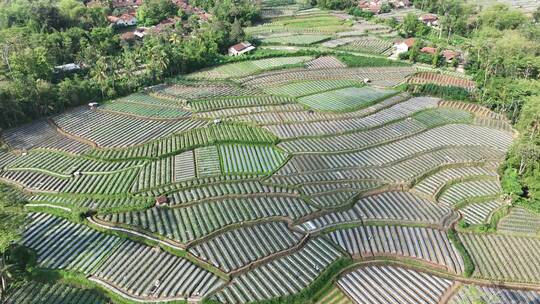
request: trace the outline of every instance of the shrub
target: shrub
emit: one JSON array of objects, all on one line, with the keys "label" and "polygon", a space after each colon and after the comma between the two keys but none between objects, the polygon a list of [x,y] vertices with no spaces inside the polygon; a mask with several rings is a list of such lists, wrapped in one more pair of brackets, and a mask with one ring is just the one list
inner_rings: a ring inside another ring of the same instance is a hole
[{"label": "shrub", "polygon": [[444,86],[428,83],[429,84],[413,85],[409,84],[407,90],[415,95],[430,95],[439,97],[445,99],[465,101],[470,101],[474,99],[474,98],[470,92],[464,88],[452,86]]},{"label": "shrub", "polygon": [[459,238],[458,233],[454,230],[456,229],[452,229],[448,230],[448,236],[450,240],[456,248],[461,255],[463,259],[464,263],[464,276],[467,277],[471,277],[475,269],[475,266],[472,259],[470,255],[463,244]]},{"label": "shrub", "polygon": [[364,67],[387,66],[409,66],[411,64],[400,61],[391,60],[386,58],[370,57],[365,56],[353,55],[340,54],[336,56],[344,63],[349,67]]}]

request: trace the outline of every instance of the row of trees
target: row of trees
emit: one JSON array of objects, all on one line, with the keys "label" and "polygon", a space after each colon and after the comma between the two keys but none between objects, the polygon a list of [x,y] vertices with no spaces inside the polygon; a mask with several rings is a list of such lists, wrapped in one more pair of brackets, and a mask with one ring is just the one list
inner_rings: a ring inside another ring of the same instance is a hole
[{"label": "row of trees", "polygon": [[[1,50],[0,73],[0,127],[7,128],[40,117],[61,111],[68,107],[111,98],[135,91],[142,87],[157,83],[170,76],[189,72],[199,68],[217,63],[228,46],[244,39],[242,25],[255,21],[258,17],[258,9],[248,0],[220,1],[205,7],[216,16],[208,22],[193,22],[186,24],[180,23],[158,34],[145,37],[143,41],[128,43],[121,40],[119,34],[106,23],[107,8],[87,8],[80,3],[73,6],[69,0],[41,0],[37,2],[25,0],[3,3],[0,9],[0,46]],[[75,62],[83,68],[81,72],[66,78],[54,71],[54,66]],[[157,2],[171,2],[167,0],[148,0],[150,4]],[[94,22],[88,19],[88,15],[96,16],[100,13]]]}]

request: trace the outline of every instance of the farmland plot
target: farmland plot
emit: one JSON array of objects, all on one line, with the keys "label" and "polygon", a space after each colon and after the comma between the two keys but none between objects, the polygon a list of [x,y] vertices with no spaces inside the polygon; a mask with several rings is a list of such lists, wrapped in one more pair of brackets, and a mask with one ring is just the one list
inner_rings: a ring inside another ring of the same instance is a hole
[{"label": "farmland plot", "polygon": [[157,248],[150,247],[130,241],[126,241],[94,272],[90,279],[99,283],[107,288],[118,288],[122,292],[139,299],[175,299],[200,298],[223,284],[222,280],[212,273],[197,266],[185,259],[162,251]]},{"label": "farmland plot", "polygon": [[341,49],[357,52],[373,54],[383,55],[387,56],[391,54],[392,50],[393,43],[389,41],[384,40],[370,36],[358,38],[339,47]]},{"label": "farmland plot", "polygon": [[461,182],[453,185],[448,188],[438,197],[438,201],[443,204],[448,205],[457,205],[461,203],[470,201],[477,197],[487,196],[488,197],[498,196],[500,194],[501,190],[499,181],[491,179],[492,180],[476,180]]},{"label": "farmland plot", "polygon": [[350,113],[341,113],[342,118],[338,117],[329,121],[300,122],[278,125],[271,125],[263,127],[281,138],[291,138],[328,135],[349,132],[369,128],[377,127],[409,116],[413,113],[423,110],[436,107],[439,100],[438,98],[422,97],[412,98],[405,101],[406,95],[398,95],[387,99],[372,106]]},{"label": "farmland plot", "polygon": [[307,96],[299,98],[299,102],[314,109],[321,111],[349,111],[361,108],[366,107],[372,103],[395,93],[394,91],[385,90],[371,87],[363,87],[361,88],[345,88]]},{"label": "farmland plot", "polygon": [[109,113],[82,108],[78,108],[55,117],[54,121],[63,131],[77,137],[93,142],[102,147],[124,147],[138,144],[165,136],[171,133],[186,131],[196,128],[206,126],[208,122],[197,120],[186,119],[175,121],[155,121],[116,114]]},{"label": "farmland plot", "polygon": [[131,115],[138,117],[152,119],[177,119],[185,117],[190,115],[190,113],[186,111],[179,108],[171,107],[159,106],[140,104],[132,102],[127,102],[115,101],[100,107],[100,111],[105,111],[114,112],[122,114]]},{"label": "farmland plot", "polygon": [[498,176],[495,170],[491,168],[479,167],[473,166],[475,167],[463,167],[451,168],[439,171],[434,174],[429,176],[422,180],[413,187],[413,190],[431,197],[435,198],[437,194],[447,184],[453,181],[459,181],[467,178],[476,177],[496,177]]},{"label": "farmland plot", "polygon": [[512,137],[508,134],[497,130],[467,125],[448,125],[428,130],[418,135],[390,143],[382,146],[378,146],[356,152],[350,152],[341,154],[325,155],[302,155],[293,157],[290,161],[295,168],[302,172],[316,171],[326,169],[348,168],[352,167],[371,166],[379,166],[392,163],[401,160],[412,157],[421,153],[425,153],[447,147],[454,147],[459,146],[464,147],[477,146],[506,151],[512,141]]},{"label": "farmland plot", "polygon": [[319,183],[328,182],[374,179],[384,182],[405,183],[410,183],[428,174],[432,173],[434,169],[451,166],[474,165],[487,162],[500,162],[504,157],[504,152],[483,147],[469,147],[466,149],[454,147],[449,147],[418,155],[387,165],[381,166],[357,167],[334,169],[329,169],[306,172],[302,172],[302,167],[296,168],[293,161],[289,161],[268,179],[273,183],[292,185],[317,182]]},{"label": "farmland plot", "polygon": [[238,79],[238,82],[249,87],[262,88],[281,84],[285,84],[292,81],[311,80],[334,80],[341,79],[358,80],[369,79],[376,85],[391,87],[395,86],[403,82],[407,77],[415,72],[415,69],[411,67],[365,67],[361,68],[335,68],[319,70],[320,69],[300,69],[272,71]]},{"label": "farmland plot", "polygon": [[284,162],[288,155],[270,146],[259,146],[237,145],[220,145],[219,148],[220,158],[223,163],[223,170],[225,174],[266,174],[270,173],[279,167]]},{"label": "farmland plot", "polygon": [[419,303],[432,304],[438,304],[446,292],[454,283],[449,280],[425,273],[394,266],[366,266],[348,273],[339,279],[338,284],[343,291],[352,298],[355,303],[371,303],[375,304],[398,303],[402,303],[415,304]]},{"label": "farmland plot", "polygon": [[361,226],[363,227],[352,228],[333,231],[329,235],[332,240],[352,255],[361,258],[372,256],[404,256],[423,260],[441,266],[449,271],[457,274],[461,274],[464,268],[463,261],[458,251],[454,248],[445,231],[428,228],[392,226]]},{"label": "farmland plot", "polygon": [[361,86],[361,82],[352,80],[315,80],[313,81],[300,81],[274,87],[269,87],[264,89],[264,91],[270,94],[279,95],[286,95],[294,97],[300,97],[333,90],[343,88],[350,87]]},{"label": "farmland plot", "polygon": [[240,197],[247,195],[253,196],[258,195],[262,196],[270,194],[297,197],[299,196],[298,192],[292,189],[279,186],[270,186],[262,183],[258,180],[244,178],[240,180],[224,180],[218,181],[206,179],[200,179],[202,182],[198,185],[190,185],[175,191],[169,196],[169,201],[171,206],[184,205],[190,203],[195,203],[206,200],[228,197]]},{"label": "farmland plot", "polygon": [[256,301],[260,301],[290,295],[298,292],[305,288],[319,276],[324,270],[328,266],[342,255],[324,239],[318,238],[308,242],[302,249],[292,254],[272,261],[255,268],[237,277],[224,289],[218,292],[213,298],[223,303],[246,303]]},{"label": "farmland plot", "polygon": [[293,103],[296,101],[294,99],[282,96],[248,96],[246,97],[235,97],[221,98],[198,100],[192,102],[191,105],[195,110],[200,111],[212,111],[230,108],[237,110],[246,107],[266,106],[273,105],[281,105]]},{"label": "farmland plot", "polygon": [[219,151],[216,146],[210,146],[206,147],[200,148],[194,150],[195,159],[197,176],[204,177],[216,175],[220,175],[222,171],[221,170]]},{"label": "farmland plot", "polygon": [[497,226],[497,231],[503,233],[514,234],[518,234],[537,235],[540,231],[540,216],[524,208],[514,207],[507,216],[503,217],[499,222]]},{"label": "farmland plot", "polygon": [[282,222],[270,222],[239,228],[222,234],[214,238],[190,248],[189,252],[219,268],[227,272],[236,270],[260,259],[287,249],[292,247],[298,243],[303,235],[288,230],[286,223]]},{"label": "farmland plot", "polygon": [[94,290],[84,289],[65,284],[57,283],[52,284],[48,283],[43,283],[31,281],[25,283],[6,297],[2,303],[7,304],[35,304],[58,303],[74,303],[103,304],[110,303],[110,300],[105,298]]},{"label": "farmland plot", "polygon": [[353,304],[353,302],[338,288],[334,286],[327,294],[314,304]]},{"label": "farmland plot", "polygon": [[503,280],[517,282],[537,283],[540,282],[540,240],[535,238],[507,236],[490,234],[491,235],[484,234],[480,235],[468,233],[460,234],[460,238],[471,256],[476,267],[474,276],[494,280]]},{"label": "farmland plot", "polygon": [[195,178],[196,174],[195,161],[194,151],[188,151],[174,156],[174,182],[178,182]]},{"label": "farmland plot", "polygon": [[275,137],[270,133],[260,129],[245,125],[229,124],[219,124],[217,125],[211,125],[204,128],[199,128],[173,135],[157,140],[152,141],[148,143],[127,148],[99,149],[91,150],[87,155],[97,158],[112,160],[139,159],[153,159],[165,155],[174,155],[199,146],[208,145],[211,143],[217,144],[223,142],[229,143],[231,142],[264,143],[270,144],[275,141]]},{"label": "farmland plot", "polygon": [[35,171],[66,178],[71,177],[74,173],[81,174],[106,173],[111,173],[137,167],[143,164],[141,161],[108,162],[73,156],[63,153],[40,151],[33,151],[16,158],[5,167],[5,170],[16,171]]},{"label": "farmland plot", "polygon": [[309,69],[319,69],[338,68],[346,68],[345,64],[335,57],[331,56],[322,56],[317,58],[306,63],[306,67]]},{"label": "farmland plot", "polygon": [[399,192],[386,192],[360,199],[353,207],[345,211],[333,212],[303,223],[299,226],[308,231],[313,231],[322,229],[340,224],[365,222],[371,220],[391,222],[402,222],[435,225],[441,225],[446,218],[452,216],[452,210],[448,208],[436,205],[429,201],[417,197],[407,192]]},{"label": "farmland plot", "polygon": [[[153,208],[142,211],[138,211],[101,215],[97,217],[104,222],[122,224],[137,229],[151,232],[181,243],[189,243],[229,225],[266,218],[279,217],[286,217],[295,220],[313,212],[314,208],[298,198],[273,196],[260,196],[262,197],[248,198],[224,199],[219,201],[202,203],[181,208]],[[211,217],[207,214],[215,214]]]},{"label": "farmland plot", "polygon": [[536,291],[515,290],[496,287],[491,287],[471,285],[465,285],[459,289],[459,291],[455,294],[452,297],[448,302],[450,304],[473,304],[479,301],[496,304],[515,303],[540,304],[540,293]]},{"label": "farmland plot", "polygon": [[161,160],[155,161],[147,164],[143,167],[141,169],[136,182],[133,186],[133,191],[136,192],[140,191],[144,189],[153,188],[163,185],[170,184],[173,180],[173,167],[174,157],[169,157]]},{"label": "farmland plot", "polygon": [[154,200],[152,198],[148,198],[136,196],[112,197],[102,198],[90,197],[83,195],[56,195],[43,193],[34,195],[29,198],[29,201],[34,204],[43,204],[59,206],[71,208],[72,207],[76,207],[94,210],[104,211],[110,209],[126,208],[126,209],[137,206],[148,207],[154,204]]},{"label": "farmland plot", "polygon": [[327,35],[319,35],[301,34],[299,35],[292,35],[282,36],[263,38],[261,42],[268,44],[276,44],[297,45],[309,45],[320,42],[326,40],[331,37]]},{"label": "farmland plot", "polygon": [[64,188],[70,181],[70,179],[33,171],[5,171],[0,173],[0,179],[17,185],[22,187],[30,191],[47,192],[51,192],[53,193],[58,192]]},{"label": "farmland plot", "polygon": [[454,76],[427,72],[421,72],[409,78],[408,82],[412,84],[422,84],[431,83],[442,86],[447,86],[460,87],[469,90],[473,90],[477,87],[474,81],[468,79],[460,78]]},{"label": "farmland plot", "polygon": [[76,193],[101,194],[122,194],[129,193],[129,191],[137,179],[137,176],[139,172],[138,168],[119,172],[117,173],[92,175],[84,175],[75,177],[69,180],[61,190],[65,192]]},{"label": "farmland plot", "polygon": [[48,149],[66,152],[76,154],[81,154],[90,148],[90,146],[86,144],[64,136],[60,134],[45,120],[40,120],[15,128],[3,131],[2,133],[2,137],[9,146],[14,149],[29,150],[35,148]]},{"label": "farmland plot", "polygon": [[459,210],[459,211],[463,216],[466,223],[471,224],[482,224],[487,222],[492,213],[496,210],[502,206],[501,202],[497,200],[489,200],[486,201],[470,204],[464,208]]},{"label": "farmland plot", "polygon": [[192,74],[186,77],[193,79],[217,79],[238,78],[247,76],[261,71],[284,67],[291,65],[301,64],[313,58],[312,57],[304,56],[299,56],[297,57],[282,57],[239,62],[227,64]]},{"label": "farmland plot", "polygon": [[24,232],[21,243],[37,252],[38,262],[39,267],[55,269],[67,269],[81,272],[86,274],[91,273],[104,257],[125,241],[119,237],[102,234],[83,225],[72,223],[66,220],[42,213],[32,213],[30,216],[30,223],[28,227]]},{"label": "farmland plot", "polygon": [[159,86],[153,90],[151,94],[161,98],[153,98],[178,105],[187,105],[187,102],[217,98],[241,96],[258,96],[262,94],[259,90],[251,88],[246,88],[224,83],[193,83],[190,82],[186,83],[181,83],[165,86]]}]

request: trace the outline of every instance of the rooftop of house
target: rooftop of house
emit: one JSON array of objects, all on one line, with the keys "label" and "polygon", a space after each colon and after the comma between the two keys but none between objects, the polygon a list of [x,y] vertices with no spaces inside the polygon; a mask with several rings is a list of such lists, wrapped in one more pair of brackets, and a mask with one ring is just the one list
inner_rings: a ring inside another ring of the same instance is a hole
[{"label": "rooftop of house", "polygon": [[433,55],[437,52],[437,48],[433,47],[423,47],[420,51],[424,53],[430,54]]},{"label": "rooftop of house", "polygon": [[238,52],[240,52],[248,48],[253,47],[251,43],[247,42],[242,42],[237,44],[236,44],[230,47],[230,49],[232,49]]}]

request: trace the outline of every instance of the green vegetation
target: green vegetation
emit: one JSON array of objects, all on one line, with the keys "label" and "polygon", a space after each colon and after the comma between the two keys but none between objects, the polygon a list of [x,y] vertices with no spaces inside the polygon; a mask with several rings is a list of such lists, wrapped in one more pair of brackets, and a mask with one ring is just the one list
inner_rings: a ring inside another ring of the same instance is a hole
[{"label": "green vegetation", "polygon": [[472,258],[463,244],[460,239],[458,234],[455,229],[452,229],[448,230],[448,236],[453,245],[454,245],[461,255],[463,259],[464,263],[464,276],[467,277],[471,277],[474,272],[475,268]]},{"label": "green vegetation", "polygon": [[338,54],[335,56],[349,67],[363,67],[386,66],[410,66],[410,64],[402,61],[398,61],[392,60],[386,58],[378,57],[371,57],[356,55],[342,54]]},{"label": "green vegetation", "polygon": [[429,95],[439,97],[443,99],[450,100],[469,101],[474,99],[473,95],[466,89],[461,87],[451,86],[444,86],[431,83],[417,85],[411,84],[407,84],[407,90],[417,96]]}]

